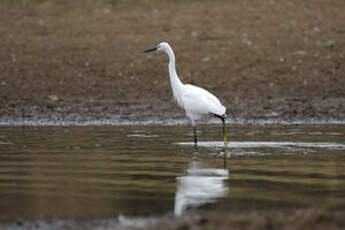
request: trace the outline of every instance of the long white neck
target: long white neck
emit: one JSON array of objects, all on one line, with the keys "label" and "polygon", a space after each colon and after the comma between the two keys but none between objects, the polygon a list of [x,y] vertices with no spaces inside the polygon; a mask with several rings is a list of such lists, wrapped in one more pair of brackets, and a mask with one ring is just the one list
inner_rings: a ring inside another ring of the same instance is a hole
[{"label": "long white neck", "polygon": [[180,93],[183,87],[183,85],[178,76],[176,72],[175,63],[175,56],[173,51],[169,45],[164,51],[168,54],[169,58],[169,69],[170,81],[173,92],[176,99],[179,100],[178,95],[180,95]]}]

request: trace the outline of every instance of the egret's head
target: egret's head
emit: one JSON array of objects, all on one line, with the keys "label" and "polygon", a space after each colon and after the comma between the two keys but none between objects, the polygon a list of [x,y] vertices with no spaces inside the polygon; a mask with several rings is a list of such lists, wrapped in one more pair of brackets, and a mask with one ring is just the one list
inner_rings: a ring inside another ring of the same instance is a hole
[{"label": "egret's head", "polygon": [[152,48],[145,50],[145,52],[160,51],[165,51],[170,47],[168,43],[164,42],[159,43],[157,46],[156,46]]}]

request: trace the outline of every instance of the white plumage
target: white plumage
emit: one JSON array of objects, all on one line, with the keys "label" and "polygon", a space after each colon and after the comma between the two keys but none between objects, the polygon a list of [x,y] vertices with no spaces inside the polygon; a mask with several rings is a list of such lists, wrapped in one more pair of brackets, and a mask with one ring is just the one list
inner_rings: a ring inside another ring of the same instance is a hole
[{"label": "white plumage", "polygon": [[165,42],[163,42],[153,48],[147,50],[144,52],[159,51],[163,51],[168,54],[169,58],[169,69],[170,81],[173,93],[174,96],[179,106],[183,108],[186,113],[186,115],[190,120],[193,126],[194,130],[194,137],[195,145],[197,144],[197,140],[196,131],[195,121],[200,119],[205,116],[210,115],[214,115],[222,120],[223,124],[223,128],[224,142],[226,146],[226,135],[225,118],[226,108],[220,103],[219,99],[209,92],[202,88],[193,85],[187,84],[183,84],[180,80],[176,72],[175,63],[175,56],[173,51],[169,44]]},{"label": "white plumage", "polygon": [[215,96],[204,89],[196,86],[187,84],[183,86],[182,95],[182,99],[181,103],[183,107],[186,112],[187,116],[192,122],[201,118],[206,115],[215,114],[221,116],[225,114],[226,109]]}]

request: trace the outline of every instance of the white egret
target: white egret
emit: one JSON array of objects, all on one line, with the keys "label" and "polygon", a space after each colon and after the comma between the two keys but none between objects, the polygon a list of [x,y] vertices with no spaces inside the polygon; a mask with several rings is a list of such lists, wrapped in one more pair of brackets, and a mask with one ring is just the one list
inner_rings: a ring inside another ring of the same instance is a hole
[{"label": "white egret", "polygon": [[165,42],[163,42],[152,48],[145,51],[145,52],[158,51],[163,51],[168,54],[169,58],[169,69],[170,81],[173,93],[178,105],[183,108],[187,116],[191,122],[193,126],[194,134],[194,139],[195,147],[197,144],[197,139],[196,126],[195,121],[200,119],[205,116],[209,115],[213,115],[217,117],[222,120],[223,126],[223,132],[224,142],[225,148],[227,144],[226,125],[225,123],[226,109],[220,102],[219,99],[209,92],[202,88],[193,85],[187,84],[183,84],[180,80],[176,72],[175,63],[175,56],[173,51],[169,44]]}]

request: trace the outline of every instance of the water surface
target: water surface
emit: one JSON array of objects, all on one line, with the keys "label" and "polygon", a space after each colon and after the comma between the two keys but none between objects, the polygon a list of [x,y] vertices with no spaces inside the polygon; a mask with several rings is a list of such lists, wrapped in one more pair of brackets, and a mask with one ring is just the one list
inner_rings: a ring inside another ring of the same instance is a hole
[{"label": "water surface", "polygon": [[146,126],[112,126],[56,127],[52,126],[0,127],[0,221],[47,219],[94,219],[115,218],[120,215],[129,216],[150,216],[168,213],[180,215],[189,210],[209,210],[268,209],[317,206],[345,202],[345,125],[238,126],[229,127],[229,145],[224,156],[221,127],[217,125],[204,125],[199,127],[199,150],[193,148],[193,134],[190,126]]}]

